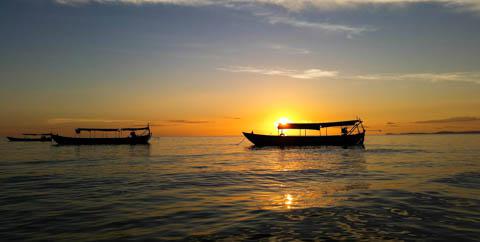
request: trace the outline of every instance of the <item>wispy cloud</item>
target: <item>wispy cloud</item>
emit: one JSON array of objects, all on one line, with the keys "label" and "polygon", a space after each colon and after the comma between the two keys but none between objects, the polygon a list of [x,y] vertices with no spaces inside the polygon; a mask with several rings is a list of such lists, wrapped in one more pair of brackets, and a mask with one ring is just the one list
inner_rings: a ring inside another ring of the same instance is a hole
[{"label": "wispy cloud", "polygon": [[291,11],[299,11],[308,8],[326,9],[345,8],[351,8],[366,5],[379,4],[388,5],[402,5],[428,2],[433,3],[441,4],[447,7],[457,9],[468,11],[480,11],[480,1],[476,0],[393,0],[53,0],[56,2],[62,4],[74,5],[91,3],[112,4],[118,3],[123,4],[165,4],[191,6],[195,6],[218,5],[228,7],[237,7],[247,5],[267,5],[278,6]]},{"label": "wispy cloud", "polygon": [[[74,124],[100,124],[117,125],[122,124],[126,124],[134,126],[145,126],[149,121],[134,120],[122,119],[104,119],[82,118],[54,118],[46,120],[49,125]],[[177,119],[169,119],[171,120],[154,121],[150,122],[150,126],[157,127],[162,127],[176,125],[180,125],[184,124],[189,125],[211,123],[214,121],[204,120],[199,120]],[[235,117],[231,117],[231,119],[238,119]]]},{"label": "wispy cloud", "polygon": [[48,119],[46,123],[54,125],[60,124],[79,123],[141,123],[146,124],[147,122],[146,121],[134,120],[113,119],[100,119],[80,118],[51,118],[53,119]]},{"label": "wispy cloud", "polygon": [[318,69],[309,69],[301,71],[297,70],[287,69],[270,69],[258,68],[246,66],[233,66],[229,67],[218,68],[218,70],[236,73],[248,73],[265,75],[276,76],[282,76],[294,78],[299,79],[304,79],[325,78],[332,78],[338,75],[338,71],[330,71]]},{"label": "wispy cloud", "polygon": [[345,33],[350,39],[354,35],[363,34],[361,33],[376,31],[376,29],[371,27],[357,27],[346,25],[335,24],[324,22],[315,22],[297,19],[293,17],[281,16],[268,16],[267,18],[269,23],[274,24],[283,24],[299,28],[305,28],[325,31],[334,32]]},{"label": "wispy cloud", "polygon": [[331,78],[337,78],[354,80],[375,81],[426,81],[434,83],[445,82],[464,82],[480,84],[480,72],[463,72],[431,73],[410,73],[388,74],[380,74],[348,75],[341,75],[338,71],[315,69],[298,70],[281,68],[261,68],[249,66],[231,66],[227,67],[216,68],[218,70],[235,73],[248,73],[275,76],[282,76],[299,79]]},{"label": "wispy cloud", "polygon": [[466,82],[470,82],[480,84],[480,72],[449,72],[445,73],[420,73],[398,74],[378,74],[358,75],[351,78],[357,79],[368,80],[401,81],[421,81],[440,82],[449,81]]},{"label": "wispy cloud", "polygon": [[242,119],[239,117],[228,116],[224,117],[224,119],[238,120]]},{"label": "wispy cloud", "polygon": [[[129,4],[133,5],[152,4],[160,4],[197,7],[208,6],[217,6],[232,9],[241,9],[250,12],[259,17],[268,23],[275,25],[286,25],[291,27],[346,34],[347,38],[352,38],[356,35],[377,31],[377,28],[370,26],[356,26],[343,23],[341,24],[323,21],[317,21],[305,19],[299,13],[306,9],[329,10],[340,8],[355,8],[363,6],[377,5],[384,6],[407,6],[411,4],[428,2],[441,5],[449,9],[453,9],[457,11],[472,12],[480,13],[480,0],[374,0],[51,0],[61,4],[74,6],[78,5],[94,3],[101,4]],[[290,14],[286,15],[284,11],[278,11],[281,9],[285,10]]]},{"label": "wispy cloud", "polygon": [[190,120],[180,119],[177,119],[173,120],[167,120],[168,123],[183,124],[200,124],[211,123],[211,121],[205,120]]},{"label": "wispy cloud", "polygon": [[104,4],[133,4],[137,5],[144,4],[169,4],[176,5],[195,6],[210,5],[215,4],[219,4],[223,2],[229,2],[227,1],[204,0],[53,0],[60,4],[74,5],[83,4],[95,3]]},{"label": "wispy cloud", "polygon": [[302,48],[298,48],[292,47],[286,45],[276,44],[272,44],[267,46],[269,47],[267,48],[277,51],[282,52],[287,54],[300,55],[306,55],[311,53],[310,50]]},{"label": "wispy cloud", "polygon": [[[78,5],[91,3],[108,4],[133,4],[137,5],[146,4],[163,4],[187,6],[197,7],[211,5],[234,9],[242,9],[252,13],[256,16],[273,25],[285,25],[297,28],[325,31],[346,34],[350,39],[355,35],[367,32],[375,31],[375,28],[363,26],[352,26],[344,24],[338,24],[326,22],[319,22],[297,18],[290,15],[280,14],[283,11],[278,11],[272,6],[284,8],[290,11],[296,11],[302,9],[306,6],[322,6],[326,4],[322,2],[311,1],[263,0],[55,0],[57,3],[69,5]],[[297,49],[296,51],[306,53],[306,50]],[[265,11],[267,6],[269,10]],[[337,2],[332,2],[332,4]]]},{"label": "wispy cloud", "polygon": [[480,118],[474,117],[464,116],[466,117],[454,117],[442,119],[426,120],[421,121],[417,121],[414,123],[423,124],[427,124],[444,123],[448,123],[465,122],[480,121]]}]

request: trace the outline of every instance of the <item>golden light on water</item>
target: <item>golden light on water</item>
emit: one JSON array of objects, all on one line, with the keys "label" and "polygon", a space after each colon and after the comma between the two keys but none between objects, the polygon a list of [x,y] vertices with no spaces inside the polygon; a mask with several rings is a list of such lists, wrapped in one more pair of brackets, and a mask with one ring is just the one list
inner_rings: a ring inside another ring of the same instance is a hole
[{"label": "golden light on water", "polygon": [[290,194],[286,194],[285,197],[284,204],[286,205],[287,209],[290,209],[292,204],[293,204],[293,196]]}]

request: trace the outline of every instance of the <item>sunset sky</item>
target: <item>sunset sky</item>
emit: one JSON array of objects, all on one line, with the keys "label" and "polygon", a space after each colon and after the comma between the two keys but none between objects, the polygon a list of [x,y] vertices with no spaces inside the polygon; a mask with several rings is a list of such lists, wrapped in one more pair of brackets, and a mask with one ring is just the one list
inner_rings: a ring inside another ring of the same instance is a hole
[{"label": "sunset sky", "polygon": [[458,130],[480,130],[480,1],[476,0],[309,0],[58,0],[1,0],[0,5],[0,135],[37,131],[68,133],[75,127],[112,126],[117,127],[153,123],[155,135],[239,135],[241,131],[274,132],[274,122],[283,116],[298,122],[352,119],[358,116],[365,120],[371,134],[391,132]]}]

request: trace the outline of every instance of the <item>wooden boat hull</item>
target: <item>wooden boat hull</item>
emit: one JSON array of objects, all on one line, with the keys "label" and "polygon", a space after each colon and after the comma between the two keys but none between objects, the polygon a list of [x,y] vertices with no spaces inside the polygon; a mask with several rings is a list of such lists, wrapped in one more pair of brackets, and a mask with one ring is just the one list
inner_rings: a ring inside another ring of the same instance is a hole
[{"label": "wooden boat hull", "polygon": [[59,145],[123,145],[127,144],[129,145],[144,144],[148,144],[151,135],[147,135],[132,137],[110,138],[90,138],[72,137],[68,137],[57,135],[52,135],[52,139]]},{"label": "wooden boat hull", "polygon": [[269,135],[265,135],[249,133],[243,132],[244,136],[251,142],[256,146],[262,147],[263,146],[348,146],[363,145],[365,133],[354,134],[350,135],[319,136],[289,136]]},{"label": "wooden boat hull", "polygon": [[51,142],[52,138],[48,137],[44,138],[21,138],[11,137],[7,137],[8,140],[12,142]]}]

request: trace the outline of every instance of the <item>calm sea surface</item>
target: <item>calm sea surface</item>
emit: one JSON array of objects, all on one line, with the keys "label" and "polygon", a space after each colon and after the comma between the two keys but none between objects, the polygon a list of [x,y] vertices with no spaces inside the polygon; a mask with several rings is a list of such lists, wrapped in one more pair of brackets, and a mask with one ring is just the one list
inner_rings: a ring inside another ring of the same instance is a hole
[{"label": "calm sea surface", "polygon": [[351,240],[480,240],[480,135],[414,135],[410,136],[367,136],[365,149],[319,148],[272,148],[252,149],[248,140],[236,146],[242,137],[186,138],[154,138],[149,146],[53,146],[48,143],[11,143],[0,140],[0,238],[4,241],[108,241],[131,240],[273,240],[288,241],[293,239],[306,240],[346,239]]}]

